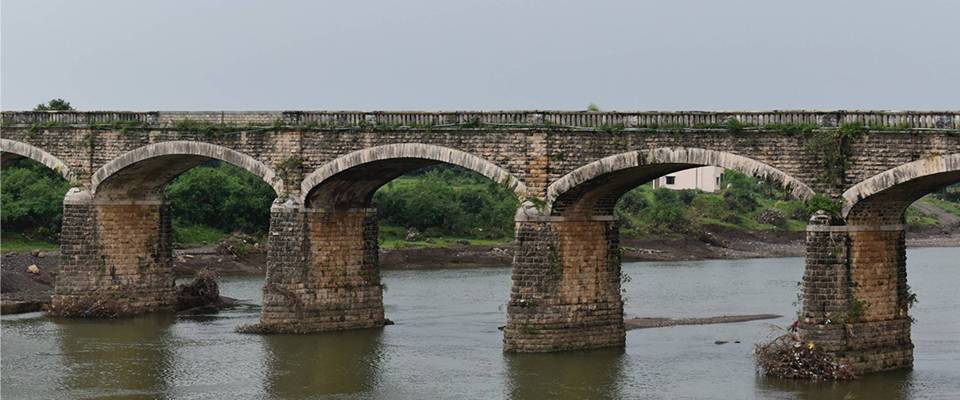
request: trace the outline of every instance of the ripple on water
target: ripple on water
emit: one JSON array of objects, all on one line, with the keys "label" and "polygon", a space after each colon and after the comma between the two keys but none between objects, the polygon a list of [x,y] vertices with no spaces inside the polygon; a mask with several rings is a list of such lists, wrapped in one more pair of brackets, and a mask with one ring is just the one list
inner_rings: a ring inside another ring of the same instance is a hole
[{"label": "ripple on water", "polygon": [[[913,331],[917,362],[914,370],[874,375],[849,383],[811,383],[767,379],[753,373],[752,344],[774,334],[769,326],[789,324],[803,260],[799,258],[624,264],[624,271],[633,278],[626,288],[627,316],[686,317],[765,313],[786,315],[781,319],[730,324],[643,329],[628,332],[626,349],[552,354],[503,354],[500,326],[505,323],[505,306],[510,287],[509,269],[384,271],[386,313],[397,324],[383,329],[311,335],[241,335],[233,332],[238,325],[258,321],[259,307],[238,308],[215,316],[183,318],[152,316],[119,321],[46,320],[38,314],[2,317],[2,382],[4,399],[31,398],[67,399],[99,396],[189,398],[370,398],[379,399],[462,398],[781,398],[785,399],[874,398],[960,398],[960,320],[955,311],[960,305],[954,289],[960,278],[960,268],[950,260],[960,259],[960,249],[922,249],[909,251],[909,280],[920,301],[912,312],[918,321]],[[262,277],[230,277],[223,280],[222,290],[225,295],[260,303]],[[715,345],[717,339],[732,343]]]}]

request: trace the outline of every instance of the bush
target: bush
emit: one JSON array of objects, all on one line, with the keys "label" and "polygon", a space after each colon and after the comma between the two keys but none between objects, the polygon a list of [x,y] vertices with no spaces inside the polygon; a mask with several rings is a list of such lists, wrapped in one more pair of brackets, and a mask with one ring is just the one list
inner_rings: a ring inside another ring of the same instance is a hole
[{"label": "bush", "polygon": [[758,203],[755,197],[758,195],[757,191],[765,185],[759,185],[756,180],[745,175],[734,171],[727,171],[725,174],[727,183],[726,187],[723,191],[723,197],[725,206],[732,211],[742,214],[752,212],[758,207]]},{"label": "bush", "polygon": [[415,229],[429,236],[455,236],[471,238],[498,239],[513,236],[513,218],[519,203],[508,189],[472,172],[453,167],[432,167],[426,171],[414,172],[383,187],[373,197],[383,224]]},{"label": "bush", "polygon": [[635,214],[640,212],[648,206],[646,198],[643,195],[641,190],[636,189],[626,192],[620,199],[617,205],[617,210],[624,213]]},{"label": "bush", "polygon": [[51,242],[57,242],[60,233],[62,217],[62,202],[70,184],[54,171],[41,164],[31,160],[19,160],[3,168],[0,174],[0,210],[0,222],[4,231],[21,233],[30,238]]},{"label": "bush", "polygon": [[830,214],[839,215],[841,208],[839,203],[821,194],[817,194],[808,200],[806,206],[807,215],[809,216],[814,214],[817,210],[823,210]]},{"label": "bush", "polygon": [[643,212],[644,220],[653,232],[660,233],[685,233],[693,231],[693,223],[687,212],[687,210],[677,191],[664,188],[659,188],[653,191],[654,203]]},{"label": "bush", "polygon": [[772,208],[766,208],[759,212],[756,217],[756,222],[763,224],[771,225],[779,227],[783,227],[786,223],[786,219],[782,212],[776,209]]},{"label": "bush", "polygon": [[175,178],[167,187],[166,196],[172,205],[172,215],[175,226],[199,225],[215,228],[224,232],[240,231],[248,233],[263,233],[269,229],[270,208],[275,195],[271,187],[260,179],[247,171],[227,163],[215,161],[192,169]]}]

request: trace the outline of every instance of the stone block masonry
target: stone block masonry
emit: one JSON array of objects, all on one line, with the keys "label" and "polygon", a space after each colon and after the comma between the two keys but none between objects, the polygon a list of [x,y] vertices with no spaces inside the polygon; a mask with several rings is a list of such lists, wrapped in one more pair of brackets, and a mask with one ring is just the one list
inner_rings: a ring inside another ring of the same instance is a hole
[{"label": "stone block masonry", "polygon": [[268,266],[268,282],[264,289],[264,309],[261,320],[262,330],[285,332],[311,332],[380,327],[385,323],[378,259],[378,224],[375,210],[369,209],[338,211],[325,211],[302,208],[275,212],[271,228],[270,251],[276,253],[277,264]]},{"label": "stone block masonry", "polygon": [[620,267],[618,225],[613,221],[588,221],[525,221],[516,223],[517,251],[514,259],[513,284],[508,310],[508,321],[504,331],[504,350],[510,352],[538,352],[624,346],[625,335],[620,287]]},{"label": "stone block masonry", "polygon": [[93,204],[89,199],[70,199],[84,194],[70,193],[64,205],[63,233],[61,240],[62,268],[57,277],[51,313],[63,316],[126,316],[159,311],[172,311],[175,304],[175,292],[173,275],[169,204]]},{"label": "stone block masonry", "polygon": [[513,280],[503,347],[509,352],[538,352],[624,346],[619,245],[613,210],[618,198],[633,187],[670,172],[703,165],[719,166],[775,182],[800,199],[824,196],[839,203],[840,216],[814,218],[808,228],[801,333],[863,372],[909,367],[913,362],[908,309],[914,298],[907,286],[902,224],[906,207],[918,198],[960,180],[960,111],[798,111],[754,112],[577,112],[555,111],[434,112],[337,112],[315,111],[242,112],[2,112],[1,163],[28,157],[58,172],[72,183],[65,200],[62,240],[63,270],[56,284],[52,314],[72,316],[114,316],[169,310],[173,304],[169,209],[163,198],[163,187],[178,174],[213,159],[241,167],[270,185],[278,196],[272,208],[261,329],[269,332],[306,332],[381,327],[385,321],[378,259],[376,214],[371,199],[376,190],[394,178],[423,167],[442,163],[464,167],[509,188],[524,205],[517,215]]},{"label": "stone block masonry", "polygon": [[800,321],[801,336],[850,365],[858,374],[912,367],[913,347],[910,337],[911,320],[908,314],[910,298],[906,280],[905,235],[902,226],[881,230],[876,227],[831,225],[827,215],[814,216],[807,232],[807,255],[804,279],[803,308]]}]

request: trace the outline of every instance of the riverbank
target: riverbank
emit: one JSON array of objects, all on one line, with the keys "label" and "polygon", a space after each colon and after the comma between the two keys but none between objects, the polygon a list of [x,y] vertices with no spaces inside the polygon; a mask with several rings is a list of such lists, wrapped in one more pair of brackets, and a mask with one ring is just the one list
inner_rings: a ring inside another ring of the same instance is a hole
[{"label": "riverbank", "polygon": [[[799,257],[804,255],[804,232],[772,231],[751,232],[715,226],[695,237],[656,239],[622,239],[621,244],[624,262],[645,261],[676,261],[786,257]],[[29,252],[9,253],[3,255],[0,261],[0,310],[4,314],[37,311],[49,303],[60,262],[59,252],[34,250]],[[381,248],[380,263],[383,270],[400,270],[498,267],[505,268],[512,264],[513,244],[483,245],[455,243],[442,247]],[[249,251],[239,255],[226,251],[216,245],[174,251],[174,271],[177,278],[193,277],[198,271],[209,270],[219,276],[265,275],[266,255],[263,251]],[[947,231],[934,226],[908,230],[907,241],[908,248],[929,247],[960,247],[960,233],[956,229]]]}]

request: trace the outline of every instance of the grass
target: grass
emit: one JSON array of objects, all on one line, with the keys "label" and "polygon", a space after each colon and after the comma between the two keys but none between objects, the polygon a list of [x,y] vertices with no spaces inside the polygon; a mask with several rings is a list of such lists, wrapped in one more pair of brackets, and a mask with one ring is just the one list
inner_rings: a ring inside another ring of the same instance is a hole
[{"label": "grass", "polygon": [[960,217],[960,204],[940,199],[930,196],[925,197],[920,200],[933,205],[934,205],[940,208],[949,213]]},{"label": "grass", "polygon": [[3,232],[0,236],[0,253],[23,252],[29,252],[35,249],[46,251],[55,251],[59,250],[59,244],[36,240],[25,237],[22,234],[9,232]]},{"label": "grass", "polygon": [[386,225],[381,225],[379,229],[380,247],[384,249],[425,248],[446,248],[464,245],[465,242],[470,245],[487,246],[495,246],[507,244],[513,241],[513,237],[495,238],[472,238],[449,236],[421,236],[418,240],[412,241],[405,240],[406,231],[403,227]]},{"label": "grass", "polygon": [[928,226],[939,225],[939,220],[921,211],[909,207],[906,211],[906,221],[908,225],[915,226]]},{"label": "grass", "polygon": [[386,239],[381,241],[381,248],[386,249],[421,248],[448,248],[463,245],[461,242],[466,241],[469,245],[486,246],[496,246],[508,244],[512,242],[514,238],[492,239],[477,239],[449,237],[431,237],[429,242],[424,240],[414,241],[406,241],[402,239]]},{"label": "grass", "polygon": [[193,247],[205,245],[215,244],[227,235],[227,233],[215,228],[199,225],[186,225],[174,223],[173,230],[174,241],[180,245],[186,247]]}]

